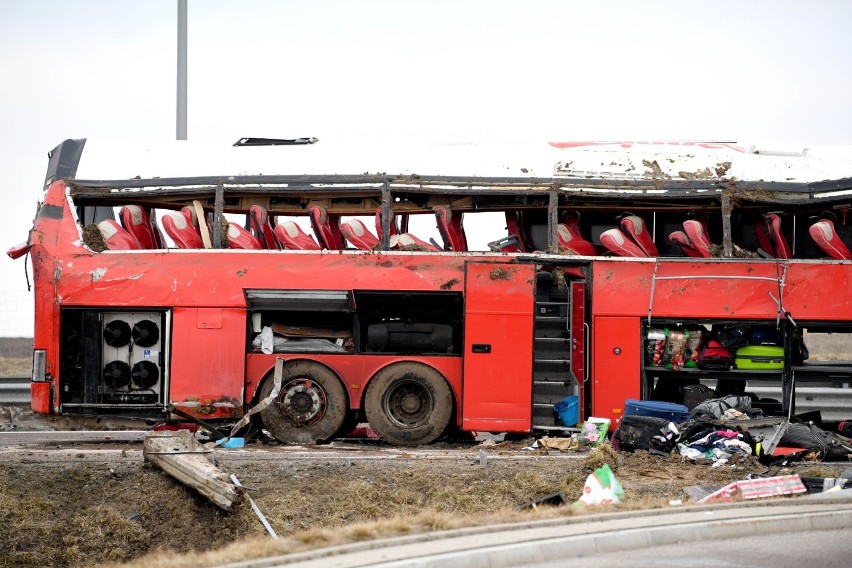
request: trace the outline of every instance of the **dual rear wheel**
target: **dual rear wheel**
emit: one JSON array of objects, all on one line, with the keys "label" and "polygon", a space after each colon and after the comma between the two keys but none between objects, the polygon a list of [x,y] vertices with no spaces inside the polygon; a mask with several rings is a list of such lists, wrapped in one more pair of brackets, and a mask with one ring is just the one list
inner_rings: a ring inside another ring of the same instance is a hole
[{"label": "dual rear wheel", "polygon": [[[405,362],[390,365],[378,372],[369,383],[364,400],[364,413],[373,430],[385,441],[399,445],[416,445],[427,444],[438,438],[448,425],[453,409],[453,394],[444,377],[434,369],[421,363]],[[275,438],[284,443],[312,444],[330,439],[345,430],[349,403],[343,384],[337,375],[325,366],[315,362],[302,360],[284,363],[281,390],[273,403],[259,413],[264,426]],[[263,383],[260,393],[261,400],[269,396],[274,386],[273,376],[269,376]]]}]

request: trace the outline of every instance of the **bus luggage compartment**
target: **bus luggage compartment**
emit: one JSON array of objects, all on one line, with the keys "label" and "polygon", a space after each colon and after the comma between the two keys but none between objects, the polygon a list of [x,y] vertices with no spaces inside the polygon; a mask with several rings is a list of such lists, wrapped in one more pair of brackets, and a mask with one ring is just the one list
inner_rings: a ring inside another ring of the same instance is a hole
[{"label": "bus luggage compartment", "polygon": [[444,353],[451,352],[453,344],[453,331],[452,326],[444,324],[422,323],[389,322],[369,325],[367,331],[367,350],[371,352],[433,353]]}]

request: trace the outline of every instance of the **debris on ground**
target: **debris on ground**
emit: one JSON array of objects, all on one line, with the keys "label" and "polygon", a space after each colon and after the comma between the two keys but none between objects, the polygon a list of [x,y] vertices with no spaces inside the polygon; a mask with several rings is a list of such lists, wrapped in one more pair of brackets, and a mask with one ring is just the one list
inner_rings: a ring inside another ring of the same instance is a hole
[{"label": "debris on ground", "polygon": [[797,474],[791,475],[741,480],[729,484],[699,500],[698,504],[729,502],[802,494],[808,491]]},{"label": "debris on ground", "polygon": [[582,494],[575,504],[589,505],[612,504],[617,504],[621,502],[624,497],[624,490],[609,466],[605,464],[587,477]]},{"label": "debris on ground", "polygon": [[144,440],[143,455],[145,460],[155,465],[166,473],[205,496],[214,504],[227,512],[231,512],[242,501],[243,493],[230,479],[228,474],[220,470],[210,459],[211,451],[204,448],[191,431],[181,429],[173,431],[164,430],[148,432]]}]

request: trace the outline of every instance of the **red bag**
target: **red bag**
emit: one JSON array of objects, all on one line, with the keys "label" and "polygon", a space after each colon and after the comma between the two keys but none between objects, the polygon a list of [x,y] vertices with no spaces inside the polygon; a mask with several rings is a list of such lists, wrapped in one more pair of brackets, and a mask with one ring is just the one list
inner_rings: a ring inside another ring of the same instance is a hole
[{"label": "red bag", "polygon": [[733,359],[731,351],[715,339],[711,339],[701,351],[698,361],[697,366],[702,369],[721,370],[730,370],[733,366]]}]

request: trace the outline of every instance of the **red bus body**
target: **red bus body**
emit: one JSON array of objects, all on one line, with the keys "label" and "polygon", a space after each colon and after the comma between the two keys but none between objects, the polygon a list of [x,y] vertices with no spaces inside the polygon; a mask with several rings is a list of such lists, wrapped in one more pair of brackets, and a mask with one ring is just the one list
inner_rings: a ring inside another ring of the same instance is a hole
[{"label": "red bus body", "polygon": [[[440,405],[440,392],[431,400],[429,380],[407,389],[367,395],[372,380],[402,362],[442,378],[451,393],[454,426],[465,431],[518,432],[564,428],[553,413],[553,406],[568,394],[579,398],[580,420],[593,415],[618,421],[626,399],[647,399],[666,369],[648,369],[642,344],[649,327],[694,323],[704,325],[742,323],[780,327],[797,323],[817,329],[847,333],[852,327],[852,262],[817,259],[649,258],[567,256],[539,253],[318,250],[204,250],[178,249],[93,251],[81,238],[81,225],[66,180],[49,184],[31,234],[29,250],[35,273],[36,322],[33,347],[43,359],[41,375],[34,365],[33,411],[49,414],[111,414],[164,418],[170,405],[205,420],[237,421],[259,401],[264,381],[271,381],[279,356],[290,365],[300,361],[340,379],[347,416],[361,418],[383,410],[404,429],[414,425],[422,405]],[[314,309],[339,328],[351,325],[356,351],[263,353],[251,344],[262,323],[291,315],[302,324]],[[159,327],[157,342],[127,365],[146,363],[156,374],[148,390],[128,391],[120,370],[100,373],[112,348],[99,337],[119,316],[137,324],[149,320]],[[419,306],[436,311],[422,320],[431,334],[448,327],[450,345],[441,352],[385,352],[367,347],[377,333],[418,315]],[[317,378],[292,382],[288,396],[310,395],[316,408],[331,408],[331,389]],[[774,380],[789,394],[794,371],[811,378],[824,376],[788,361],[783,373],[741,373],[744,378]],[[544,331],[549,318],[561,326],[554,334]],[[832,373],[851,376],[850,367],[833,367]],[[381,322],[366,312],[387,310]],[[436,438],[412,434],[412,443]],[[686,377],[686,371],[671,371],[669,377]],[[390,382],[406,384],[406,374]],[[563,281],[551,281],[558,270]],[[398,417],[410,408],[412,417]]]}]

